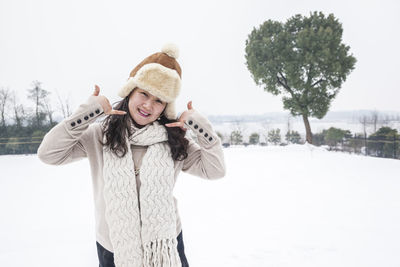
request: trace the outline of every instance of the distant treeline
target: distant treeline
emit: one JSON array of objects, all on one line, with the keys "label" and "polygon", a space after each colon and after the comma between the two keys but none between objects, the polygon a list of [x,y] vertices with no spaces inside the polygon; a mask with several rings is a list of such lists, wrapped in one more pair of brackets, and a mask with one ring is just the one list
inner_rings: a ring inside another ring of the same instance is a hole
[{"label": "distant treeline", "polygon": [[[36,152],[45,134],[59,122],[52,119],[56,110],[65,118],[71,115],[71,110],[68,98],[62,98],[58,95],[58,104],[55,110],[51,107],[49,96],[52,93],[43,89],[40,82],[34,81],[31,89],[27,89],[27,98],[33,102],[33,107],[26,107],[19,103],[15,92],[4,88],[0,88],[0,155],[11,154],[31,154]],[[319,133],[313,134],[313,144],[319,146],[326,146],[329,150],[342,151],[380,157],[399,159],[400,136],[397,129],[385,125],[395,122],[397,118],[384,116],[375,111],[369,116],[363,114],[359,119],[363,129],[363,133],[352,133],[348,130],[332,127]],[[304,144],[304,139],[300,133],[291,129],[290,116],[287,122],[287,130],[283,135],[280,128],[270,129],[268,123],[263,123],[264,131],[252,133],[246,141],[243,136],[245,128],[240,122],[236,122],[236,128],[228,135],[218,134],[226,148],[231,145],[273,145]],[[372,134],[367,135],[367,128],[372,129]],[[378,125],[384,125],[378,129]]]},{"label": "distant treeline", "polygon": [[15,90],[13,91],[7,88],[0,87],[0,155],[9,154],[25,154],[36,153],[37,149],[40,144],[43,137],[57,122],[53,120],[54,114],[58,111],[65,118],[71,114],[70,102],[69,98],[63,98],[58,95],[58,101],[56,109],[52,106],[50,98],[51,92],[43,89],[40,81],[33,81],[31,88],[26,90],[27,94],[27,99],[30,100],[32,105],[28,106],[22,104]]},{"label": "distant treeline", "polygon": [[[313,145],[320,146],[325,146],[328,150],[337,151],[341,151],[372,156],[388,158],[400,159],[400,136],[397,130],[386,126],[380,128],[372,134],[368,135],[365,133],[352,133],[348,130],[332,127],[319,133],[313,134]],[[283,141],[280,128],[270,130],[263,133],[264,141],[260,141],[260,133],[255,132],[250,135],[247,141],[243,139],[243,128],[238,127],[228,135],[224,135],[218,132],[219,137],[223,140],[223,146],[228,147],[231,145],[259,145],[263,146],[272,145],[277,145],[284,146],[290,144],[304,144],[304,140],[301,136],[299,132],[290,130],[286,132],[284,140]]]}]

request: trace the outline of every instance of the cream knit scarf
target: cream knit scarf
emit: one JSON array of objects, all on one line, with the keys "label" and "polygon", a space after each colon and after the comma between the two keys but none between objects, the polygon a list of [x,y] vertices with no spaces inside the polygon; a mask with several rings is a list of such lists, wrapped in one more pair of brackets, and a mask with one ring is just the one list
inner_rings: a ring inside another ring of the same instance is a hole
[{"label": "cream knit scarf", "polygon": [[[106,216],[110,231],[110,236],[114,251],[114,260],[116,267],[182,267],[177,249],[176,218],[172,193],[174,185],[174,164],[168,143],[164,141],[168,139],[166,129],[156,121],[139,129],[132,124],[131,128],[133,133],[127,140],[128,151],[124,157],[120,158],[110,151],[108,147],[104,146],[103,151],[103,159],[104,163],[103,174],[105,184],[104,189],[104,194],[106,205]],[[131,144],[149,146],[143,158],[140,170],[140,176],[141,184],[139,192],[137,192],[134,163],[132,159]],[[103,142],[107,141],[104,134]]]}]

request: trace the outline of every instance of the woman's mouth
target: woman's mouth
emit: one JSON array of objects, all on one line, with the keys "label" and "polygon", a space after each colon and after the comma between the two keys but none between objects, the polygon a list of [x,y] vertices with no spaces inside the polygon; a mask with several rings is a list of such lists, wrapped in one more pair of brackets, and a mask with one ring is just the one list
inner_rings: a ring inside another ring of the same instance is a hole
[{"label": "woman's mouth", "polygon": [[150,116],[150,114],[145,112],[140,109],[138,109],[138,111],[141,116],[146,117]]}]

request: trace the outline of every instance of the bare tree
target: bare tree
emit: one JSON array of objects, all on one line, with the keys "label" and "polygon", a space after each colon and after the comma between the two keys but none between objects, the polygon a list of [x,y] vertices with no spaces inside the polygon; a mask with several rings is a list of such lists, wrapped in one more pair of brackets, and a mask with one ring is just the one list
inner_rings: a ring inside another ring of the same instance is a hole
[{"label": "bare tree", "polygon": [[377,125],[379,121],[379,115],[378,110],[377,112],[376,110],[372,112],[371,115],[371,121],[370,119],[372,126],[373,124],[374,134],[377,130]]},{"label": "bare tree", "polygon": [[44,111],[47,116],[49,120],[49,124],[52,125],[53,123],[53,115],[55,111],[52,107],[51,102],[51,100],[49,96],[52,93],[48,92],[48,94],[44,97],[43,101],[43,105]]},{"label": "bare tree", "polygon": [[[291,115],[290,112],[287,118],[287,131],[286,136],[290,136],[291,126]],[[290,141],[288,138],[287,143],[290,143]]]},{"label": "bare tree", "polygon": [[386,115],[382,117],[382,124],[385,125],[390,125],[390,124],[392,120],[392,119],[388,114],[384,114]]},{"label": "bare tree", "polygon": [[25,110],[23,106],[23,105],[18,103],[17,96],[15,91],[13,91],[11,99],[12,104],[13,108],[13,115],[15,123],[19,129],[20,128],[22,127],[25,115]]},{"label": "bare tree", "polygon": [[44,101],[44,108],[45,112],[47,115],[48,116],[50,125],[54,124],[53,123],[53,116],[54,110],[52,108],[50,101]]},{"label": "bare tree", "polygon": [[360,117],[359,120],[363,127],[364,139],[364,144],[366,155],[368,155],[367,137],[367,127],[369,123],[369,120],[367,116],[365,115],[364,115]]},{"label": "bare tree", "polygon": [[10,90],[5,88],[0,88],[0,111],[1,127],[6,127],[6,123],[5,118],[6,114],[5,113],[7,104],[9,100],[10,96]]},{"label": "bare tree", "polygon": [[59,104],[59,108],[63,116],[63,118],[65,118],[69,117],[72,113],[70,102],[70,98],[69,96],[64,98],[61,97],[57,90],[56,90],[58,102]]},{"label": "bare tree", "polygon": [[261,124],[261,125],[264,130],[262,133],[262,135],[266,144],[268,141],[268,133],[270,130],[270,123],[267,121],[263,121]]},{"label": "bare tree", "polygon": [[359,118],[359,122],[362,124],[364,136],[366,137],[367,133],[366,134],[368,123],[369,125],[369,120],[367,116],[365,115],[364,115]]},{"label": "bare tree", "polygon": [[46,98],[51,93],[43,89],[42,88],[41,84],[38,80],[33,82],[33,87],[32,89],[28,89],[28,94],[29,92],[28,98],[32,100],[34,102],[35,108],[35,117],[36,125],[40,127],[45,118],[45,112],[44,114],[43,109],[45,106]]}]

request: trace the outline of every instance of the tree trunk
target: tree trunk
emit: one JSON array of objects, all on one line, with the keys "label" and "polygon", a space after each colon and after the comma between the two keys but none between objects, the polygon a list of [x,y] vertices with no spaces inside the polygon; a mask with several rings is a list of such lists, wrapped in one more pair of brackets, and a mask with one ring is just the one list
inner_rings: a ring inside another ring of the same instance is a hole
[{"label": "tree trunk", "polygon": [[6,127],[5,117],[4,112],[2,112],[1,117],[1,125],[2,127]]},{"label": "tree trunk", "polygon": [[35,90],[36,88],[36,115],[37,123],[37,127],[40,127],[40,123],[39,108],[39,89],[36,85]]},{"label": "tree trunk", "polygon": [[306,130],[306,141],[310,144],[312,144],[312,135],[311,128],[309,123],[308,118],[307,116],[303,114],[302,116],[303,118],[304,123]]}]

